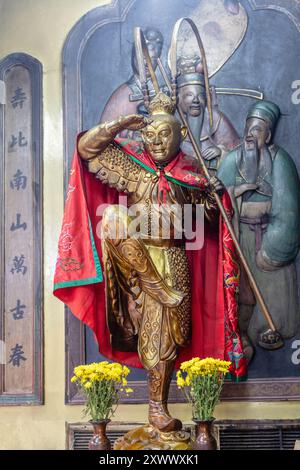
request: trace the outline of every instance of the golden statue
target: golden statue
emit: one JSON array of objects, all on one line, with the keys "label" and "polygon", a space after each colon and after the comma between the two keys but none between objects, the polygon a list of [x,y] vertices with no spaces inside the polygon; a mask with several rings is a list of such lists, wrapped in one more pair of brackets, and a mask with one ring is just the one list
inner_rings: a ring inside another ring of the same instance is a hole
[{"label": "golden statue", "polygon": [[[167,406],[169,388],[179,347],[188,345],[191,330],[190,319],[191,299],[189,270],[183,239],[174,238],[174,228],[171,217],[170,238],[166,239],[162,237],[162,228],[163,214],[160,214],[160,224],[154,238],[141,227],[140,237],[130,236],[123,238],[117,234],[127,233],[130,217],[117,206],[110,206],[105,210],[102,221],[107,303],[107,316],[114,348],[129,351],[136,346],[135,339],[138,332],[138,353],[142,364],[149,372],[149,423],[164,432],[181,430],[182,422],[170,416]],[[118,120],[98,125],[87,132],[80,138],[78,145],[79,154],[87,162],[89,170],[104,183],[128,195],[128,207],[139,204],[148,221],[153,218],[153,213],[159,205],[161,191],[158,174],[152,175],[131,158],[114,139],[122,130],[141,130],[145,150],[157,167],[157,173],[161,172],[179,155],[181,142],[187,131],[174,116],[174,107],[170,98],[160,92],[149,104],[150,117],[146,118],[140,115],[121,116]],[[182,206],[196,201],[204,203],[206,214],[213,219],[217,213],[213,197],[206,183],[204,191],[196,191],[168,181],[169,189],[166,195],[165,205],[178,204]],[[150,224],[145,224],[148,231]]]}]

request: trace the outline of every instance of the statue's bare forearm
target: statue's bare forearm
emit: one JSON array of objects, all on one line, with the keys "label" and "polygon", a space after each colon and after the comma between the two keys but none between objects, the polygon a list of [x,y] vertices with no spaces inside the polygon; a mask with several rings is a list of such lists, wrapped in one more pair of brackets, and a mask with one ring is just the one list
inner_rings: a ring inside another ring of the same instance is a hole
[{"label": "statue's bare forearm", "polygon": [[92,128],[80,137],[78,144],[78,150],[80,155],[83,159],[88,160],[93,158],[100,153],[113,141],[116,136],[123,128],[120,120],[117,120],[100,124]]},{"label": "statue's bare forearm", "polygon": [[135,130],[139,130],[146,126],[148,122],[148,120],[142,116],[133,114],[128,116],[122,116],[118,119],[100,124],[94,127],[82,135],[78,143],[78,150],[81,157],[86,160],[91,159],[103,152],[109,144],[113,141],[117,134],[124,129]]}]

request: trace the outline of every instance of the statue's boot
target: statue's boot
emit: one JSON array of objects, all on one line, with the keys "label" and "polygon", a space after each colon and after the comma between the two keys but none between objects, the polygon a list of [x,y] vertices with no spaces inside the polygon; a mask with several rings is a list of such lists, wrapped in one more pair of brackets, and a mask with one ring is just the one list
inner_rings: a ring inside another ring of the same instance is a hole
[{"label": "statue's boot", "polygon": [[247,363],[248,365],[251,361],[253,357],[254,353],[254,349],[251,342],[249,338],[246,334],[241,334],[242,345],[245,358],[246,358]]},{"label": "statue's boot", "polygon": [[182,429],[182,424],[180,420],[171,417],[167,407],[167,402],[170,384],[174,367],[174,361],[160,361],[155,367],[149,370],[148,378],[149,390],[149,423],[162,432],[178,431]]}]

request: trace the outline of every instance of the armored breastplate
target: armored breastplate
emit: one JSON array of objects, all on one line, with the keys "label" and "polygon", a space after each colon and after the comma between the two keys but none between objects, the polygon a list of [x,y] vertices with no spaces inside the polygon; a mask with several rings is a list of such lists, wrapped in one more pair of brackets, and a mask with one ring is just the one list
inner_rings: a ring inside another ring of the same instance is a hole
[{"label": "armored breastplate", "polygon": [[171,246],[183,243],[183,225],[184,204],[190,203],[188,191],[184,188],[169,181],[170,190],[167,192],[165,204],[160,202],[159,191],[158,176],[147,173],[142,181],[141,181],[137,192],[130,195],[128,200],[129,206],[140,214],[140,231],[143,238],[151,240],[157,246]]}]

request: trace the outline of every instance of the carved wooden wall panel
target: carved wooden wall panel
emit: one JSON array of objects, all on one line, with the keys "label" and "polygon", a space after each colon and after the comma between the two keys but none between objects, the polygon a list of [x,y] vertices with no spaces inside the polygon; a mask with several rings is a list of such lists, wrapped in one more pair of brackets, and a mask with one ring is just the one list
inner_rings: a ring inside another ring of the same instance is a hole
[{"label": "carved wooden wall panel", "polygon": [[[211,85],[224,91],[217,96],[218,103],[242,136],[245,123],[245,117],[255,95],[263,94],[265,98],[278,104],[284,114],[276,131],[276,142],[290,153],[300,171],[298,107],[292,104],[292,82],[300,78],[300,71],[298,58],[300,46],[300,9],[294,0],[217,0],[213,2],[207,0],[183,2],[179,0],[152,1],[124,0],[114,0],[111,4],[93,9],[83,16],[71,30],[65,43],[63,55],[64,116],[65,136],[65,188],[69,177],[69,170],[77,133],[94,125],[98,122],[108,99],[117,87],[128,81],[132,73],[130,57],[133,39],[133,26],[139,25],[142,29],[148,26],[158,28],[164,37],[162,60],[165,64],[172,26],[179,17],[190,15],[201,29],[208,57]],[[284,349],[271,352],[256,348],[256,353],[249,370],[249,379],[243,383],[227,383],[224,389],[223,400],[300,400],[299,358],[300,330],[296,336],[286,340]],[[74,366],[80,363],[101,360],[91,333],[66,308],[66,402],[78,403],[81,399],[70,379]],[[129,398],[129,402],[147,402],[147,389],[144,372],[135,370],[133,375],[134,395]],[[173,382],[170,393],[170,401],[182,401],[182,396]],[[201,8],[205,8],[209,16],[201,15]],[[225,16],[223,20],[217,16],[222,10]],[[297,264],[300,273],[299,256]]]}]

